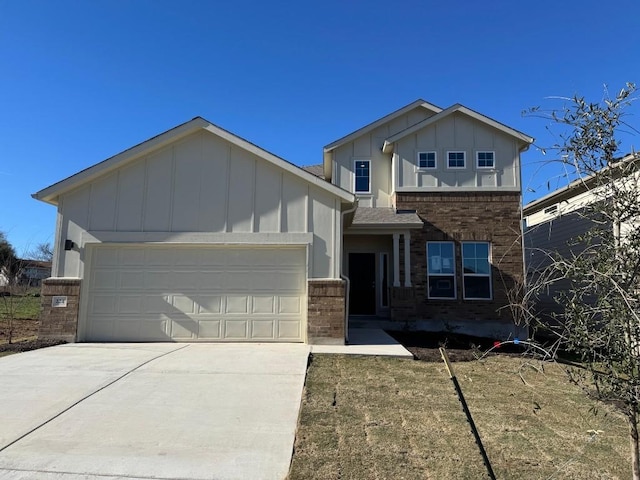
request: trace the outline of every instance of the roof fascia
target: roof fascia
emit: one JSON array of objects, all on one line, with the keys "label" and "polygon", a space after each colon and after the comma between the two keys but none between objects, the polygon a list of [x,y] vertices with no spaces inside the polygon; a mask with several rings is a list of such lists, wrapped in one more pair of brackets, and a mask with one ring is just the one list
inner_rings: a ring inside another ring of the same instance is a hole
[{"label": "roof fascia", "polygon": [[531,137],[521,132],[520,132],[460,104],[455,104],[433,116],[421,121],[394,135],[386,139],[382,149],[384,153],[392,153],[394,143],[411,134],[428,126],[433,124],[456,112],[462,113],[513,137],[523,143],[525,150],[535,140]]}]

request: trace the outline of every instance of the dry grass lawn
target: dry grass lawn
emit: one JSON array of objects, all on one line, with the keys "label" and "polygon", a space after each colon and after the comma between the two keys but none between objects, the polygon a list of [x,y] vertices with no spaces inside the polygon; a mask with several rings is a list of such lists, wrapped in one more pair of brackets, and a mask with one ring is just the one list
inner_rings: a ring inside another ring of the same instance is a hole
[{"label": "dry grass lawn", "polygon": [[[293,459],[289,476],[289,480],[330,479],[475,479],[488,478],[480,456],[450,380],[442,364],[381,357],[355,357],[331,355],[315,355],[308,371]],[[523,365],[523,359],[516,357],[496,356],[480,362],[455,363],[454,368],[498,479],[626,479],[631,477],[629,447],[625,420],[611,409],[588,400],[581,390],[568,382],[564,368],[555,364],[544,364],[544,373]],[[519,378],[520,371],[528,385]],[[591,410],[597,404],[597,415]]]}]

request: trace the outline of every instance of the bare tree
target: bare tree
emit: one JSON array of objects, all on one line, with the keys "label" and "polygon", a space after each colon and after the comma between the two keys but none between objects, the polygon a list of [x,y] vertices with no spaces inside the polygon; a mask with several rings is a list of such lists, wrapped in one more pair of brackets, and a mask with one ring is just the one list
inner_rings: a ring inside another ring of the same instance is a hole
[{"label": "bare tree", "polygon": [[[589,201],[576,213],[589,220],[591,228],[577,239],[571,253],[561,256],[554,252],[545,252],[547,260],[534,278],[529,278],[528,300],[546,291],[551,283],[563,281],[562,287],[556,291],[555,298],[561,309],[555,316],[555,333],[562,346],[579,357],[584,370],[571,370],[571,379],[599,400],[613,404],[625,415],[629,424],[633,479],[640,480],[640,443],[639,439],[640,399],[640,176],[640,156],[633,153],[622,156],[621,136],[632,127],[626,121],[626,115],[634,100],[635,85],[627,84],[614,98],[605,93],[603,101],[592,103],[581,97],[559,99],[564,103],[560,108],[546,111],[536,108],[529,110],[529,114],[551,120],[555,128],[560,129],[559,140],[551,149],[556,151],[563,166],[589,195]],[[532,322],[539,320],[526,308]]]},{"label": "bare tree", "polygon": [[31,250],[27,253],[27,257],[34,260],[50,262],[53,257],[53,248],[50,242],[43,242],[38,244],[37,244],[35,248]]}]

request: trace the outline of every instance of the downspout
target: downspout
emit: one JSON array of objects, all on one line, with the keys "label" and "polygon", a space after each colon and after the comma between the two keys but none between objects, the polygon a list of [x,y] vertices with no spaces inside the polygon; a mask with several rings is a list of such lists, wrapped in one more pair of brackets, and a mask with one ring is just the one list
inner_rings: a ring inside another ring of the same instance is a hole
[{"label": "downspout", "polygon": [[344,320],[345,336],[345,343],[349,344],[349,330],[348,326],[349,308],[349,302],[350,280],[343,272],[344,264],[344,223],[345,215],[354,212],[358,206],[357,198],[352,208],[346,210],[341,213],[341,227],[343,230],[340,239],[340,278],[345,281],[345,316]]}]

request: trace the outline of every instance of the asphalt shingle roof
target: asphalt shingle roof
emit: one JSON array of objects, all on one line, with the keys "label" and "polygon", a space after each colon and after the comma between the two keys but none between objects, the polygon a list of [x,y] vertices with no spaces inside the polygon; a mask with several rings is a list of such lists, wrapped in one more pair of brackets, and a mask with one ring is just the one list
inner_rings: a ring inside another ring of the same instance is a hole
[{"label": "asphalt shingle roof", "polygon": [[420,226],[424,223],[415,212],[409,212],[397,211],[392,208],[383,208],[357,207],[351,227],[383,226],[396,226],[401,227]]}]

